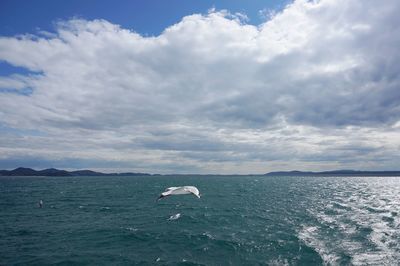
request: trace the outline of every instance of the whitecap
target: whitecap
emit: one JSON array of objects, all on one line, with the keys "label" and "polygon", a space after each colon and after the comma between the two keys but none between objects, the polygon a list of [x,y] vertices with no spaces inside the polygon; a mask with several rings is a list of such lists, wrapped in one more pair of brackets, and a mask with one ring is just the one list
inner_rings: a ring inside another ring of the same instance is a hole
[{"label": "whitecap", "polygon": [[287,259],[282,259],[280,255],[278,259],[269,260],[268,265],[277,266],[285,266],[290,265],[290,264]]},{"label": "whitecap", "polygon": [[201,235],[205,236],[210,239],[214,239],[213,235],[208,232],[201,233],[203,234]]}]

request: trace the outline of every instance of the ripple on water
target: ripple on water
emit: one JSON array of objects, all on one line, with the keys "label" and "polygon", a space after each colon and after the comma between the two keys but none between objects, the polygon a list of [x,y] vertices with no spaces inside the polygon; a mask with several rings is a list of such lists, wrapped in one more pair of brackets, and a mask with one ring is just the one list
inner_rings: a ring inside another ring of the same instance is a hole
[{"label": "ripple on water", "polygon": [[336,254],[331,250],[327,247],[326,243],[327,244],[325,240],[321,238],[320,231],[320,229],[316,226],[303,226],[303,228],[299,231],[298,235],[299,239],[303,241],[305,245],[311,248],[316,251],[323,261],[324,263],[329,264],[335,264],[340,260],[340,256]]},{"label": "ripple on water", "polygon": [[[367,185],[365,184],[357,186],[336,185],[333,194],[334,201],[331,201],[329,195],[324,194],[324,198],[319,198],[318,204],[314,204],[308,213],[317,220],[317,224],[305,226],[299,231],[299,238],[303,240],[305,244],[315,249],[327,264],[334,264],[339,263],[341,257],[345,254],[350,258],[352,264],[357,265],[363,265],[367,264],[372,265],[394,265],[400,261],[400,250],[399,217],[397,216],[400,206],[393,203],[399,202],[400,198],[398,192],[400,188],[399,182],[389,183],[385,186],[383,181],[378,187],[372,182]],[[345,196],[351,194],[350,198]]]},{"label": "ripple on water", "polygon": [[[76,178],[74,184],[70,178],[18,179],[0,179],[0,225],[0,264],[68,264],[177,265],[322,265],[397,265],[400,260],[400,178],[294,177],[256,177],[233,177],[186,176],[182,177],[149,177],[144,178],[136,177],[104,177]],[[156,203],[154,199],[162,188],[183,183],[194,184],[200,188],[204,196],[199,200],[188,197],[175,197]],[[41,209],[32,206],[42,197],[47,204]],[[183,214],[178,220],[167,220],[179,213]]]}]

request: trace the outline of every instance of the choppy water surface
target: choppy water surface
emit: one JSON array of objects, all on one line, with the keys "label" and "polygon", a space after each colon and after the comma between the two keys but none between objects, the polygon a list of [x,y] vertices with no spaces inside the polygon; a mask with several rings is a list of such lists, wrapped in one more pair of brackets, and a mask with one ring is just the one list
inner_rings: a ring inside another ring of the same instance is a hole
[{"label": "choppy water surface", "polygon": [[[273,177],[251,176],[185,176],[171,177],[154,176],[144,177],[0,177],[0,265],[29,264],[43,265],[47,264],[142,265],[316,265],[399,265],[400,258],[400,178],[392,177]],[[202,195],[201,199],[189,196],[172,197],[156,202],[157,195],[168,186],[193,185],[198,187]],[[37,203],[42,198],[45,207],[38,208]]]}]

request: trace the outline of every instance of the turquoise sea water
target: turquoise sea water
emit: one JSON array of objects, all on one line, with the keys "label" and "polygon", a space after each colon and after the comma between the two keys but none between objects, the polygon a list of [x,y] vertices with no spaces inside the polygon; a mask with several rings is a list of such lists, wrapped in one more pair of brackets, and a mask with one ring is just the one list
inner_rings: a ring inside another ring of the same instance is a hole
[{"label": "turquoise sea water", "polygon": [[[392,177],[278,177],[244,176],[157,176],[133,177],[0,177],[0,265],[241,265],[400,265],[400,178]],[[168,186],[194,185],[198,187],[202,196],[201,200],[189,195],[170,197],[156,202],[157,196]],[[39,200],[44,200],[43,208],[38,207]]]}]

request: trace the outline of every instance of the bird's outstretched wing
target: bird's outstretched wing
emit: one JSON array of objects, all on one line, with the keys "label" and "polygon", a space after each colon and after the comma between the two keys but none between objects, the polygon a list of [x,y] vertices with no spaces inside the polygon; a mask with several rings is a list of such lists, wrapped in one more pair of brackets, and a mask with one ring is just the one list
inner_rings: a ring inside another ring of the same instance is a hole
[{"label": "bird's outstretched wing", "polygon": [[199,198],[200,198],[200,194],[198,189],[196,187],[192,186],[186,186],[185,189],[187,191]]}]

